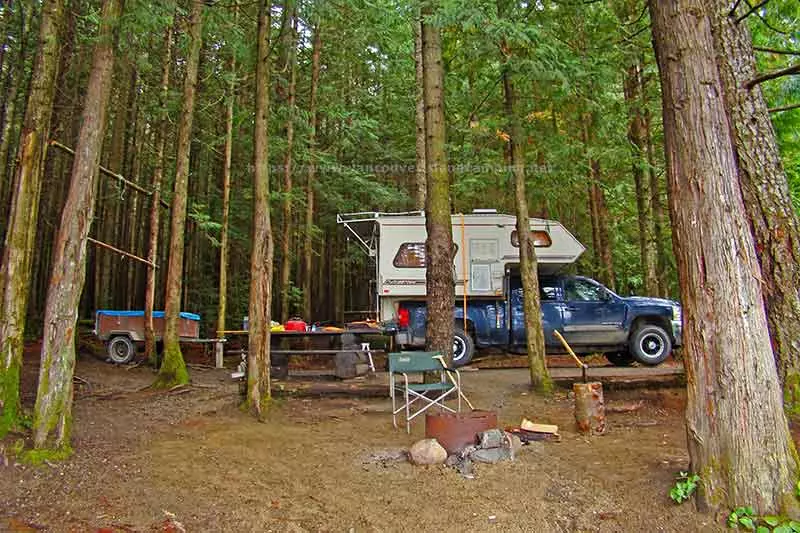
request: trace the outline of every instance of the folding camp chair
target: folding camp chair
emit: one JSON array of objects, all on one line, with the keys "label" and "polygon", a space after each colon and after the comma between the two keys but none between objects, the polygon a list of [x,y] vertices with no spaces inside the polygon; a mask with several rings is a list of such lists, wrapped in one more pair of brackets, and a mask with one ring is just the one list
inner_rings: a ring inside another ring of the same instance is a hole
[{"label": "folding camp chair", "polygon": [[[460,372],[454,369],[446,368],[439,352],[402,352],[389,354],[389,383],[393,414],[393,426],[397,428],[397,415],[404,410],[406,421],[406,429],[409,434],[411,420],[435,405],[452,413],[461,411]],[[427,372],[435,372],[439,374],[439,380],[433,383],[409,382],[409,374],[417,374],[421,376]],[[447,406],[444,401],[452,395],[456,396],[458,404],[457,411]],[[419,401],[423,405],[415,411],[411,406]],[[398,393],[402,394],[403,404],[398,406]],[[403,378],[401,382],[399,378],[401,374]]]}]

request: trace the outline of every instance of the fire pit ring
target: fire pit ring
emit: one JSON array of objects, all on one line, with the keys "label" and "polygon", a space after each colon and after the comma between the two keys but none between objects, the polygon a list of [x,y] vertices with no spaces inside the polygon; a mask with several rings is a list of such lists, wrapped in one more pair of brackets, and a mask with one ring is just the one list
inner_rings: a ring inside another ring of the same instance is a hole
[{"label": "fire pit ring", "polygon": [[475,410],[470,412],[452,413],[432,413],[426,414],[426,438],[435,438],[445,449],[450,454],[461,452],[467,446],[476,443],[476,434],[489,429],[497,429],[497,414],[492,411]]}]

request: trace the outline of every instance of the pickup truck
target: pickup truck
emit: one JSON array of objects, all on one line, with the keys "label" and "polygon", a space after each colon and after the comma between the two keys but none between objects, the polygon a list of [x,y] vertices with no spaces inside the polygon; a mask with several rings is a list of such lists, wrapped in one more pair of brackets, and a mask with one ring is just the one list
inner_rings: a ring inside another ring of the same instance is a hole
[{"label": "pickup truck", "polygon": [[[657,365],[664,361],[682,341],[681,307],[678,302],[664,299],[644,297],[621,297],[598,282],[585,276],[539,276],[542,317],[547,353],[563,352],[563,348],[552,332],[559,331],[577,354],[603,353],[614,365],[626,365],[634,361],[647,365]],[[470,363],[476,348],[497,347],[511,351],[525,351],[526,340],[521,281],[519,275],[506,277],[505,298],[469,298],[466,307],[456,304],[453,365],[460,366]],[[424,345],[426,322],[426,303],[418,299],[409,299],[398,303],[396,318],[383,325],[386,333],[394,336],[395,342],[401,346],[416,347]],[[466,331],[463,323],[466,310]]]}]

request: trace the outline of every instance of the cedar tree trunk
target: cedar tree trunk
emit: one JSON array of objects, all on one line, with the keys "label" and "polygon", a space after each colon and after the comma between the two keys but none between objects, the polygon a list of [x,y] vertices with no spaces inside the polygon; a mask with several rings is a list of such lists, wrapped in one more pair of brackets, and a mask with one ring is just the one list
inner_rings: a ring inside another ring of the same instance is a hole
[{"label": "cedar tree trunk", "polygon": [[59,60],[59,42],[64,13],[63,0],[46,0],[42,7],[38,49],[17,155],[18,162],[13,185],[13,193],[0,272],[0,289],[2,293],[0,312],[0,438],[17,425],[20,407],[19,385],[23,351],[23,339],[30,286],[43,169],[53,104]]},{"label": "cedar tree trunk", "polygon": [[152,264],[147,267],[144,316],[145,326],[145,353],[149,362],[156,363],[156,345],[152,313],[155,305],[156,267],[158,259],[158,244],[160,224],[160,215],[161,187],[164,169],[165,149],[168,123],[167,106],[172,55],[172,43],[173,37],[172,16],[166,23],[164,38],[164,55],[162,59],[162,68],[160,90],[158,138],[156,152],[156,160],[151,184],[152,190],[149,224],[149,238],[148,261]]},{"label": "cedar tree trunk", "polygon": [[426,344],[427,350],[440,351],[447,361],[452,361],[454,330],[454,310],[455,300],[453,262],[454,253],[450,201],[449,178],[447,161],[444,110],[444,76],[440,30],[427,20],[435,10],[428,3],[422,10],[423,92],[425,107],[427,194],[425,211],[427,232],[426,249],[427,323]]},{"label": "cedar tree trunk", "polygon": [[[525,321],[527,351],[531,383],[531,387],[540,392],[547,393],[551,392],[553,384],[548,371],[545,358],[545,343],[541,317],[540,295],[537,258],[531,236],[526,191],[525,159],[523,143],[525,137],[515,110],[516,95],[510,73],[507,69],[503,74],[504,96],[504,109],[510,133],[509,139],[516,198],[516,220],[520,254],[520,267],[524,297],[523,301]],[[503,51],[508,47],[502,46]]]},{"label": "cedar tree trunk", "polygon": [[254,199],[249,316],[248,372],[247,385],[247,407],[258,419],[263,419],[271,399],[270,380],[270,339],[273,245],[270,223],[268,134],[270,57],[269,50],[270,8],[271,3],[267,0],[262,0],[259,7],[256,74],[254,150]]},{"label": "cedar tree trunk", "polygon": [[183,104],[179,121],[176,170],[172,208],[169,255],[166,284],[164,346],[164,357],[153,387],[166,388],[188,383],[189,378],[179,345],[178,325],[181,307],[185,229],[192,127],[199,62],[202,40],[202,21],[204,0],[192,0],[192,7],[188,26],[189,46],[183,92]]},{"label": "cedar tree trunk", "polygon": [[797,456],[783,411],[780,386],[770,340],[759,280],[759,265],[740,190],[731,124],[725,108],[719,69],[716,65],[711,25],[701,0],[651,0],[649,6],[653,29],[653,39],[662,83],[666,157],[674,241],[684,313],[684,356],[687,378],[687,436],[692,470],[702,478],[697,501],[700,510],[728,510],[739,505],[752,505],[758,514],[791,513],[798,511],[793,489],[798,476]]},{"label": "cedar tree trunk", "polygon": [[788,185],[767,106],[759,85],[748,90],[744,84],[757,75],[752,41],[746,22],[735,23],[736,14],[729,16],[730,8],[727,1],[714,0],[710,5],[717,62],[721,75],[726,105],[733,128],[733,138],[738,164],[738,175],[747,214],[751,227],[761,268],[762,287],[773,348],[780,377],[782,381],[785,407],[792,412],[800,411],[800,227],[793,207]]},{"label": "cedar tree trunk", "polygon": [[40,449],[69,450],[72,418],[73,376],[75,360],[75,335],[79,302],[85,280],[87,239],[94,213],[96,186],[108,104],[112,85],[115,44],[118,24],[122,9],[122,0],[104,0],[102,8],[100,26],[87,88],[79,136],[75,151],[70,184],[54,248],[52,272],[46,300],[40,370],[33,426],[34,447]]},{"label": "cedar tree trunk", "polygon": [[318,22],[314,29],[314,35],[312,49],[312,66],[309,111],[310,130],[309,135],[309,164],[307,177],[306,194],[305,229],[303,253],[303,278],[302,282],[303,300],[303,319],[311,321],[311,298],[313,239],[314,226],[313,222],[314,208],[314,187],[316,180],[316,153],[318,118],[317,113],[317,97],[320,67],[321,39],[321,30]]},{"label": "cedar tree trunk", "polygon": [[414,50],[416,81],[416,110],[415,114],[416,130],[416,144],[415,195],[415,208],[421,211],[425,209],[426,201],[426,165],[425,161],[426,143],[425,118],[425,103],[423,97],[423,70],[422,47],[422,27],[420,19],[415,18],[413,22],[414,28],[415,46]]}]

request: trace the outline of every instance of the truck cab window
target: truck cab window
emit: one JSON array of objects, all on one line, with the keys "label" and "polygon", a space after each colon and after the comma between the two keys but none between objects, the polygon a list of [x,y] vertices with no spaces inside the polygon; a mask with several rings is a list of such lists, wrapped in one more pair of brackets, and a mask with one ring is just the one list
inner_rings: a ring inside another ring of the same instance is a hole
[{"label": "truck cab window", "polygon": [[565,297],[567,301],[603,301],[602,288],[585,280],[577,279],[567,279],[564,284],[565,290]]},{"label": "truck cab window", "polygon": [[556,286],[553,284],[542,283],[540,286],[540,301],[556,301],[558,298],[558,292]]}]

